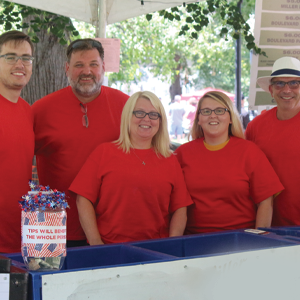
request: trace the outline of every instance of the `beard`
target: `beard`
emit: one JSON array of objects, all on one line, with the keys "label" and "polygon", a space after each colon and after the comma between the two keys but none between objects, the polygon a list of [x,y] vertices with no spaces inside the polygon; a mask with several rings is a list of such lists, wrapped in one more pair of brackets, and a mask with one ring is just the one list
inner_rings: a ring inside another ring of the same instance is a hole
[{"label": "beard", "polygon": [[[102,84],[104,79],[104,76],[101,76],[100,80],[97,82],[95,76],[91,75],[80,75],[76,81],[72,80],[69,76],[68,79],[69,83],[74,90],[75,90],[77,94],[83,97],[90,97],[96,94],[100,93]],[[93,83],[88,83],[80,82],[81,77],[82,78],[91,78],[93,79]]]}]

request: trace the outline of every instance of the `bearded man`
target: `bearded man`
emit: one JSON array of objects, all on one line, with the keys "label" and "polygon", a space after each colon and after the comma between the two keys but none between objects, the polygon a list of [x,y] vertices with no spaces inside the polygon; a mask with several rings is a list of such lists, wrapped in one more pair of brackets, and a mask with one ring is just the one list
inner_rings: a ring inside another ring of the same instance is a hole
[{"label": "bearded man", "polygon": [[48,185],[52,188],[65,192],[70,207],[67,211],[67,247],[86,245],[86,239],[80,224],[76,203],[76,195],[69,192],[68,189],[72,182],[91,152],[101,143],[115,141],[119,136],[121,115],[123,108],[129,96],[117,90],[102,85],[105,71],[104,50],[100,42],[93,39],[80,39],[71,43],[67,49],[66,72],[70,85],[47,96],[35,102],[32,107],[34,115],[35,147],[39,184]]}]

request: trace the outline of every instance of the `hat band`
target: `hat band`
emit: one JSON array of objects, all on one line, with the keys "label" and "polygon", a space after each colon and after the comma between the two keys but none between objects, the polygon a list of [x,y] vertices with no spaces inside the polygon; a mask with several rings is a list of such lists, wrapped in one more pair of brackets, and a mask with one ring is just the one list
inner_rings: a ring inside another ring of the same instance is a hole
[{"label": "hat band", "polygon": [[281,69],[279,70],[278,70],[272,73],[271,76],[286,75],[293,75],[300,76],[300,71],[291,69]]}]

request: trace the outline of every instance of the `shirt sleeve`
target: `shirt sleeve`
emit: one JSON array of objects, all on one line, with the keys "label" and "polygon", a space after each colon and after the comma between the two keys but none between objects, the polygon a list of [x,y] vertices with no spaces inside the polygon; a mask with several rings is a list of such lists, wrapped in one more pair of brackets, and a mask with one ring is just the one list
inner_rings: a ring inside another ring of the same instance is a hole
[{"label": "shirt sleeve", "polygon": [[177,209],[191,205],[193,202],[188,192],[184,178],[181,167],[180,166],[176,158],[172,157],[173,162],[174,164],[174,168],[175,180],[171,194],[170,207],[169,209],[171,214],[177,210]]},{"label": "shirt sleeve", "polygon": [[258,203],[277,193],[282,191],[284,188],[279,179],[273,168],[265,155],[254,143],[252,148],[251,146],[251,158],[248,162],[248,167],[253,166],[249,175],[250,194],[255,203]]},{"label": "shirt sleeve", "polygon": [[99,196],[101,184],[101,176],[99,176],[99,167],[101,163],[102,155],[103,157],[102,145],[93,151],[86,161],[77,175],[69,188],[70,191],[82,196],[86,198],[92,202],[92,203],[96,203]]}]

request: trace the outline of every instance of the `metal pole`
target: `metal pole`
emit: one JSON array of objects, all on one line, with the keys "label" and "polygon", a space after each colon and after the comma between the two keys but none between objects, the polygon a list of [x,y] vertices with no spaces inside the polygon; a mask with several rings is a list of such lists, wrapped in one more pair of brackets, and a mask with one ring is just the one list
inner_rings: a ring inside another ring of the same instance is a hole
[{"label": "metal pole", "polygon": [[97,24],[96,33],[96,37],[103,38],[107,37],[106,36],[106,27],[107,23],[106,8],[106,0],[97,0],[98,17]]},{"label": "metal pole", "polygon": [[[239,113],[241,113],[241,38],[239,37],[236,41],[236,89],[235,87],[236,95],[236,106]],[[241,8],[242,2],[244,0],[239,0],[238,4],[237,5],[240,12],[241,12]]]}]

